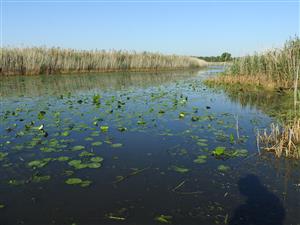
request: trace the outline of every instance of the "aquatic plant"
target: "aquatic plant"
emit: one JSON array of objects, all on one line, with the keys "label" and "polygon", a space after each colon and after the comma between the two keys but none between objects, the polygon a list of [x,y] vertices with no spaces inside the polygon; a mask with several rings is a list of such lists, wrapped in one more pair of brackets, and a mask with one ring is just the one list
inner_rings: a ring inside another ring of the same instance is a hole
[{"label": "aquatic plant", "polygon": [[261,133],[259,131],[257,135],[258,142],[262,143],[264,149],[271,152],[274,152],[277,157],[281,157],[282,156],[300,159],[300,119],[296,119],[290,124],[286,125],[281,128],[278,124],[276,125],[273,123],[271,124],[269,133],[266,129]]},{"label": "aquatic plant", "polygon": [[25,48],[2,47],[1,50],[0,75],[22,75],[45,74],[71,73],[94,72],[117,71],[143,71],[167,69],[182,68],[194,68],[206,66],[206,62],[203,60],[188,56],[164,55],[157,53],[144,52],[142,53],[123,51],[119,51],[113,50],[109,51],[101,50],[93,50],[89,51],[83,50],[37,47]]}]

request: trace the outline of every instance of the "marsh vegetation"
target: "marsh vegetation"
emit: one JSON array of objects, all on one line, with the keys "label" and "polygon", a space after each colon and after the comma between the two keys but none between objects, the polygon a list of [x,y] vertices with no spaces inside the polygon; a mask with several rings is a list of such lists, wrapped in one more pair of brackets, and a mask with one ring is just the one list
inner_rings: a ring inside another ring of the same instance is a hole
[{"label": "marsh vegetation", "polygon": [[164,55],[157,53],[144,52],[142,53],[122,51],[117,51],[93,50],[89,51],[69,49],[37,47],[27,48],[15,48],[5,47],[1,49],[0,75],[27,75],[48,74],[71,73],[103,72],[116,71],[152,71],[169,69],[196,68],[206,66],[206,61],[195,58],[186,56],[168,55]]},{"label": "marsh vegetation", "polygon": [[242,93],[253,92],[269,92],[280,93],[284,95],[293,95],[292,103],[289,109],[286,109],[286,114],[290,116],[280,121],[281,125],[272,125],[269,131],[264,130],[263,135],[259,135],[263,132],[258,133],[258,140],[260,140],[266,150],[275,152],[276,156],[282,156],[298,158],[300,157],[300,150],[299,141],[300,131],[299,127],[300,119],[300,99],[299,82],[300,54],[300,39],[296,37],[287,41],[282,49],[269,50],[263,53],[239,58],[234,60],[224,73],[216,77],[207,79],[206,82],[209,86],[218,86],[227,89],[233,89],[238,90]]}]

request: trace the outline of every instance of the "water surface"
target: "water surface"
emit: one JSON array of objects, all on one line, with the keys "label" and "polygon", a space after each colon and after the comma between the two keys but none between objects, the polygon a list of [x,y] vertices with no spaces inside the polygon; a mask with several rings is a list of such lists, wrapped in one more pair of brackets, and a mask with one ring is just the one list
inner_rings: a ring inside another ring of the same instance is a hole
[{"label": "water surface", "polygon": [[[0,142],[1,146],[0,165],[0,205],[0,224],[10,225],[21,224],[158,224],[168,223],[175,224],[300,224],[300,166],[298,161],[276,159],[270,154],[259,154],[255,134],[256,130],[267,127],[273,119],[264,113],[261,108],[252,104],[242,103],[221,91],[208,88],[202,82],[207,76],[213,76],[223,68],[213,67],[202,71],[182,71],[158,73],[125,73],[7,77],[0,78],[1,109],[0,114]],[[217,150],[224,149],[226,154],[216,155]]]}]

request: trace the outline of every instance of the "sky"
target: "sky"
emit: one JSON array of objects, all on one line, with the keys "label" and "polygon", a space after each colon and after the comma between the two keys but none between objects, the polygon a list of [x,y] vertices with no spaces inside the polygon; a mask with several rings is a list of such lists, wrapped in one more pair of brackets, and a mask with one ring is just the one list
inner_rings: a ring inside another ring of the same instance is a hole
[{"label": "sky", "polygon": [[231,1],[222,0],[212,1],[195,0],[191,1],[169,0],[134,0],[128,1],[124,0],[112,1],[95,0],[91,1],[67,0],[62,1],[56,0],[1,0],[1,38],[2,46],[22,47],[43,46],[82,49],[128,50],[157,52],[168,54],[203,56],[219,55],[226,51],[235,56],[240,56],[262,51],[271,48],[282,46],[286,40],[299,34],[300,18],[300,0],[273,1],[267,0],[257,1],[253,0]]}]

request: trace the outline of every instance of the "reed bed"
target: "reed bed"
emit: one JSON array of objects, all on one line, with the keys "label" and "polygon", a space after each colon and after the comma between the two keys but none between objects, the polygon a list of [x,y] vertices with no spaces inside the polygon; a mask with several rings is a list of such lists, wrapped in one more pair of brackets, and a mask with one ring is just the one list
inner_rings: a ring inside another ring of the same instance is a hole
[{"label": "reed bed", "polygon": [[120,71],[150,71],[167,69],[186,68],[194,68],[206,66],[206,61],[187,56],[167,55],[146,52],[140,53],[135,52],[119,51],[112,50],[112,51],[97,50],[89,51],[69,49],[39,47],[25,48],[16,48],[5,47],[1,49],[0,75],[23,75],[46,74],[73,73],[99,72]]},{"label": "reed bed", "polygon": [[269,50],[260,54],[250,55],[240,58],[236,58],[224,73],[225,79],[221,76],[209,79],[209,83],[219,83],[224,81],[228,82],[230,76],[230,82],[233,83],[246,82],[251,81],[250,83],[253,85],[259,85],[268,87],[271,82],[274,87],[293,88],[296,81],[298,81],[299,77],[296,77],[298,68],[300,63],[300,39],[297,37],[287,40],[282,49],[275,49]]},{"label": "reed bed", "polygon": [[295,119],[292,124],[285,125],[285,126],[281,128],[278,124],[271,124],[270,131],[271,132],[267,132],[266,128],[262,133],[258,132],[257,137],[259,142],[263,143],[265,151],[266,150],[272,152],[274,152],[277,157],[285,156],[286,157],[300,159],[300,119]]}]

